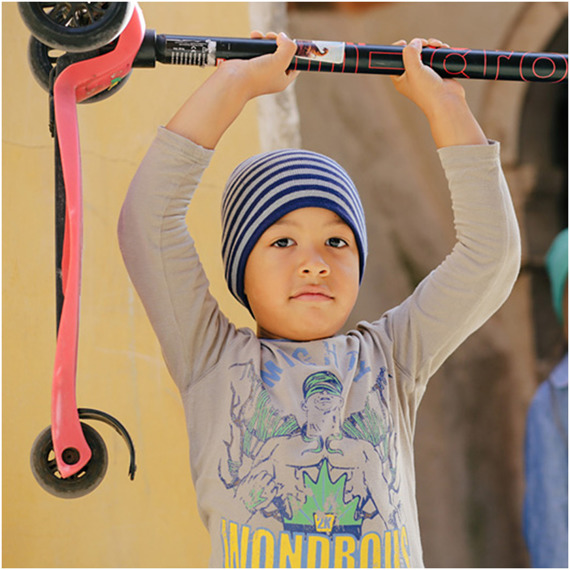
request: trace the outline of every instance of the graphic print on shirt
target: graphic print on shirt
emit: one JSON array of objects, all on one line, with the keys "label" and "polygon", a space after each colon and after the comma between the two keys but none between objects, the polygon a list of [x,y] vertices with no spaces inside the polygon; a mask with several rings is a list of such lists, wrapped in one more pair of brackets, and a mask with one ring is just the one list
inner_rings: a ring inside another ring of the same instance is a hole
[{"label": "graphic print on shirt", "polygon": [[[344,404],[342,383],[331,371],[321,370],[307,376],[302,387],[301,416],[276,409],[261,378],[256,375],[253,363],[235,364],[241,368],[240,389],[233,385],[228,439],[224,442],[228,453],[219,463],[219,476],[223,483],[246,508],[251,516],[244,526],[223,519],[221,531],[227,566],[241,566],[264,561],[269,566],[294,565],[324,567],[352,553],[352,562],[376,561],[375,566],[409,566],[409,551],[406,529],[402,525],[399,500],[399,476],[396,467],[398,445],[394,422],[385,399],[387,372],[382,367],[362,409],[341,420]],[[255,517],[259,524],[260,517],[278,520],[284,530],[277,538],[265,529],[255,549],[257,532],[246,524]],[[295,548],[290,543],[292,537],[301,541]],[[365,527],[374,528],[374,533],[366,533]]]}]

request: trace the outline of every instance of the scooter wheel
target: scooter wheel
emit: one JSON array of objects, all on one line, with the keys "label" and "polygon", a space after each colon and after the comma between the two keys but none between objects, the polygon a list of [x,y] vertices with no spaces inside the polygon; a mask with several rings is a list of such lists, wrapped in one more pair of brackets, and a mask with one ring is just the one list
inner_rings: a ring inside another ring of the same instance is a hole
[{"label": "scooter wheel", "polygon": [[35,37],[48,46],[70,52],[81,52],[94,50],[106,45],[115,39],[121,33],[128,23],[134,10],[135,2],[19,2],[19,10],[24,23]]},{"label": "scooter wheel", "polygon": [[38,483],[45,491],[59,498],[69,499],[82,497],[93,491],[101,482],[107,470],[108,460],[107,450],[103,440],[96,430],[87,424],[81,423],[86,440],[92,452],[92,456],[88,463],[76,474],[63,479],[58,469],[52,442],[51,426],[42,431],[33,444],[30,459],[32,472]]},{"label": "scooter wheel", "polygon": [[48,93],[50,89],[50,76],[57,62],[57,56],[53,56],[51,53],[54,49],[42,43],[35,37],[31,35],[28,45],[28,63],[33,76],[37,83]]},{"label": "scooter wheel", "polygon": [[[28,45],[28,63],[33,76],[36,81],[42,89],[49,93],[51,84],[51,74],[57,63],[58,55],[52,52],[57,51],[39,41],[36,37],[31,36]],[[125,85],[132,72],[131,70],[122,80],[113,84],[111,88],[101,92],[81,102],[82,103],[94,103],[108,98],[115,93]],[[91,53],[86,53],[79,55],[74,55],[77,61],[95,56]]]}]

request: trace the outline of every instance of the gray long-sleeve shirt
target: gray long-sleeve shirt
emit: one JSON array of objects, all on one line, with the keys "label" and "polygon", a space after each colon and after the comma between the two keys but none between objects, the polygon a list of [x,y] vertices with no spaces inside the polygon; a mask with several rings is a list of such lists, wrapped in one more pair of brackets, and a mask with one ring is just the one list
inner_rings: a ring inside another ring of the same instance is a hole
[{"label": "gray long-sleeve shirt", "polygon": [[410,298],[372,322],[362,322],[349,334],[308,342],[259,339],[250,329],[236,329],[217,308],[185,221],[188,204],[212,153],[173,133],[161,128],[132,182],[121,213],[118,236],[126,265],[160,342],[168,368],[181,394],[187,420],[191,468],[201,516],[212,538],[211,566],[323,567],[338,566],[423,566],[415,493],[413,438],[417,409],[428,380],[455,348],[502,306],[514,283],[520,264],[520,239],[512,203],[500,165],[498,144],[444,148],[438,151],[450,186],[457,238],[451,254],[420,283]]}]

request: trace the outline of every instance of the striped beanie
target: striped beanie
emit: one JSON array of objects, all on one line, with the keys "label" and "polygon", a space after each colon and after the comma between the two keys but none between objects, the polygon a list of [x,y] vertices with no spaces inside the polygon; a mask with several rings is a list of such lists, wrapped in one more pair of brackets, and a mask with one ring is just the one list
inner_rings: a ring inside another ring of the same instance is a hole
[{"label": "striped beanie", "polygon": [[335,212],[353,231],[359,252],[360,276],[362,280],[367,253],[367,242],[364,212],[357,189],[344,169],[333,160],[323,155],[308,151],[295,149],[283,149],[254,156],[239,164],[228,179],[222,199],[222,254],[226,280],[233,295],[247,308],[251,310],[244,291],[244,277],[247,260],[253,248],[266,229],[291,211],[306,207],[321,207]]}]

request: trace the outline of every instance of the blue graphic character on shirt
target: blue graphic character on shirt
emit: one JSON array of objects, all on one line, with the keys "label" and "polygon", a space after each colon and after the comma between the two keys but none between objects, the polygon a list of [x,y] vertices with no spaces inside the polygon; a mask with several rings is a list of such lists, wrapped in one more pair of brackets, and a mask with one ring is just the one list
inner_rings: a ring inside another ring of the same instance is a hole
[{"label": "blue graphic character on shirt", "polygon": [[[362,410],[352,414],[342,422],[343,401],[341,381],[331,371],[319,371],[308,376],[303,383],[303,401],[301,407],[305,415],[300,424],[294,414],[284,415],[271,405],[271,400],[261,379],[255,378],[252,363],[245,363],[245,374],[251,377],[251,392],[243,403],[234,389],[231,414],[230,439],[226,442],[227,456],[220,462],[219,475],[227,488],[233,488],[236,496],[253,516],[258,513],[279,520],[286,531],[303,533],[350,534],[357,538],[361,537],[363,521],[373,519],[382,523],[383,531],[400,525],[398,497],[399,484],[395,462],[397,457],[396,434],[383,394],[386,377],[385,368],[381,370]],[[378,506],[388,503],[394,507],[391,512],[380,512]]]}]

